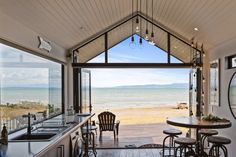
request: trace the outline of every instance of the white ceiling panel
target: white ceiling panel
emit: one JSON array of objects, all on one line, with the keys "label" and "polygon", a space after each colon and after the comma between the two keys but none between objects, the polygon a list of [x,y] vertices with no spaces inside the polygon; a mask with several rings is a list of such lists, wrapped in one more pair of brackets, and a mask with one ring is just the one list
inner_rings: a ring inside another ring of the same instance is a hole
[{"label": "white ceiling panel", "polygon": [[[132,0],[0,0],[0,12],[1,12],[16,20],[20,23],[41,34],[50,40],[67,49],[74,47],[83,43],[92,37],[102,32],[119,21],[131,15]],[[154,0],[154,20],[159,24],[178,35],[180,35],[184,40],[188,40],[194,37],[199,44],[203,43],[205,48],[208,50],[231,39],[236,37],[236,23],[235,19],[236,11],[236,0]],[[151,16],[152,0],[141,0],[142,4],[141,13],[146,14],[146,2],[148,2],[148,16]],[[120,41],[122,37],[126,37],[130,34],[125,28],[122,35],[120,37],[116,36]],[[135,7],[134,11],[137,11],[136,4],[137,0],[134,0],[135,3]],[[200,30],[197,32],[193,30],[196,27]],[[156,42],[163,45],[161,40]]]}]

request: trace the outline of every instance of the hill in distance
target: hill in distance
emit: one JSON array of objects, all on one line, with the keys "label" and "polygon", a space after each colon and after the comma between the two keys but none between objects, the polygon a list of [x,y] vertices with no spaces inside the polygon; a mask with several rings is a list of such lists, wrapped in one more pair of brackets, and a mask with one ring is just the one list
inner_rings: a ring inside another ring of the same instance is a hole
[{"label": "hill in distance", "polygon": [[154,84],[138,85],[128,85],[122,86],[108,87],[111,88],[188,88],[189,86],[189,84],[187,83],[175,83],[171,84],[160,84],[162,85],[158,84]]}]

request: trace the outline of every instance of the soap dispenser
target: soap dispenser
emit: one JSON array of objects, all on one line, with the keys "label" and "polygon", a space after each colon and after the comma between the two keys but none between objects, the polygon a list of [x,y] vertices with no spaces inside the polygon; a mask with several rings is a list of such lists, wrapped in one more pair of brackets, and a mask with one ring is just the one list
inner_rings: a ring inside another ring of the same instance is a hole
[{"label": "soap dispenser", "polygon": [[8,132],[6,126],[5,125],[5,123],[1,132],[1,143],[5,145],[9,144],[8,143]]}]

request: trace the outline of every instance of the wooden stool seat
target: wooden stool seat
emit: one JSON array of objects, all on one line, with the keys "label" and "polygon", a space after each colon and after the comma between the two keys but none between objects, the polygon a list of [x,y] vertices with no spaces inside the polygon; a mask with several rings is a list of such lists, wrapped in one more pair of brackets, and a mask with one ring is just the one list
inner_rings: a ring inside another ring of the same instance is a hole
[{"label": "wooden stool seat", "polygon": [[[174,142],[174,138],[177,138],[179,134],[180,136],[182,133],[182,131],[175,129],[165,129],[167,130],[163,130],[163,133],[167,135],[164,139],[163,142],[162,153],[163,157],[165,157],[165,150],[168,150],[169,153],[168,156],[171,156],[173,151],[171,151],[175,149]],[[167,143],[169,145],[166,145],[166,139],[167,141],[168,139],[169,143]]]},{"label": "wooden stool seat", "polygon": [[175,139],[175,141],[174,142],[181,145],[192,145],[196,144],[196,140],[192,138],[188,138],[184,137],[183,138],[179,138]]},{"label": "wooden stool seat", "polygon": [[179,155],[180,157],[184,156],[187,157],[191,156],[195,156],[195,152],[193,148],[196,145],[197,141],[195,139],[191,138],[184,137],[182,138],[176,138],[178,139],[174,140],[174,143],[180,145],[177,147],[176,148],[174,152],[174,156],[177,157],[178,151],[179,149]]},{"label": "wooden stool seat", "polygon": [[217,136],[211,136],[209,137],[208,138],[208,142],[215,144],[222,145],[226,144],[230,144],[231,142],[231,140],[225,137]]},{"label": "wooden stool seat", "polygon": [[182,133],[182,131],[175,129],[167,129],[162,131],[164,132],[162,133],[169,135],[175,136],[183,134]]},{"label": "wooden stool seat", "polygon": [[225,137],[217,136],[212,136],[208,137],[208,142],[212,143],[213,144],[209,152],[209,156],[214,156],[218,157],[222,156],[220,154],[221,151],[223,151],[224,157],[228,157],[228,153],[227,149],[225,145],[228,144],[232,143],[231,142],[231,140]]},{"label": "wooden stool seat", "polygon": [[211,136],[219,134],[218,133],[218,131],[216,130],[207,129],[203,129],[199,131],[199,133],[206,136]]}]

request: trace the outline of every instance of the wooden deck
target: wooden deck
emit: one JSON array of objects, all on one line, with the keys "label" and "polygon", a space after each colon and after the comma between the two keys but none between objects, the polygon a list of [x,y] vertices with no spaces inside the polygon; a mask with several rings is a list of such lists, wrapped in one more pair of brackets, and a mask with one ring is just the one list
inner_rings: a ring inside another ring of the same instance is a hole
[{"label": "wooden deck", "polygon": [[97,157],[161,157],[160,153],[161,149],[99,149],[101,150],[97,150]]},{"label": "wooden deck", "polygon": [[163,138],[166,136],[163,134],[163,130],[172,127],[164,123],[160,123],[156,124],[152,124],[132,125],[121,125],[119,131],[119,137],[116,141],[115,139],[114,141],[113,132],[103,132],[102,140],[99,140],[99,130],[96,139],[97,148],[126,148],[127,145],[132,145],[136,147],[138,147],[145,144],[162,144]]}]

